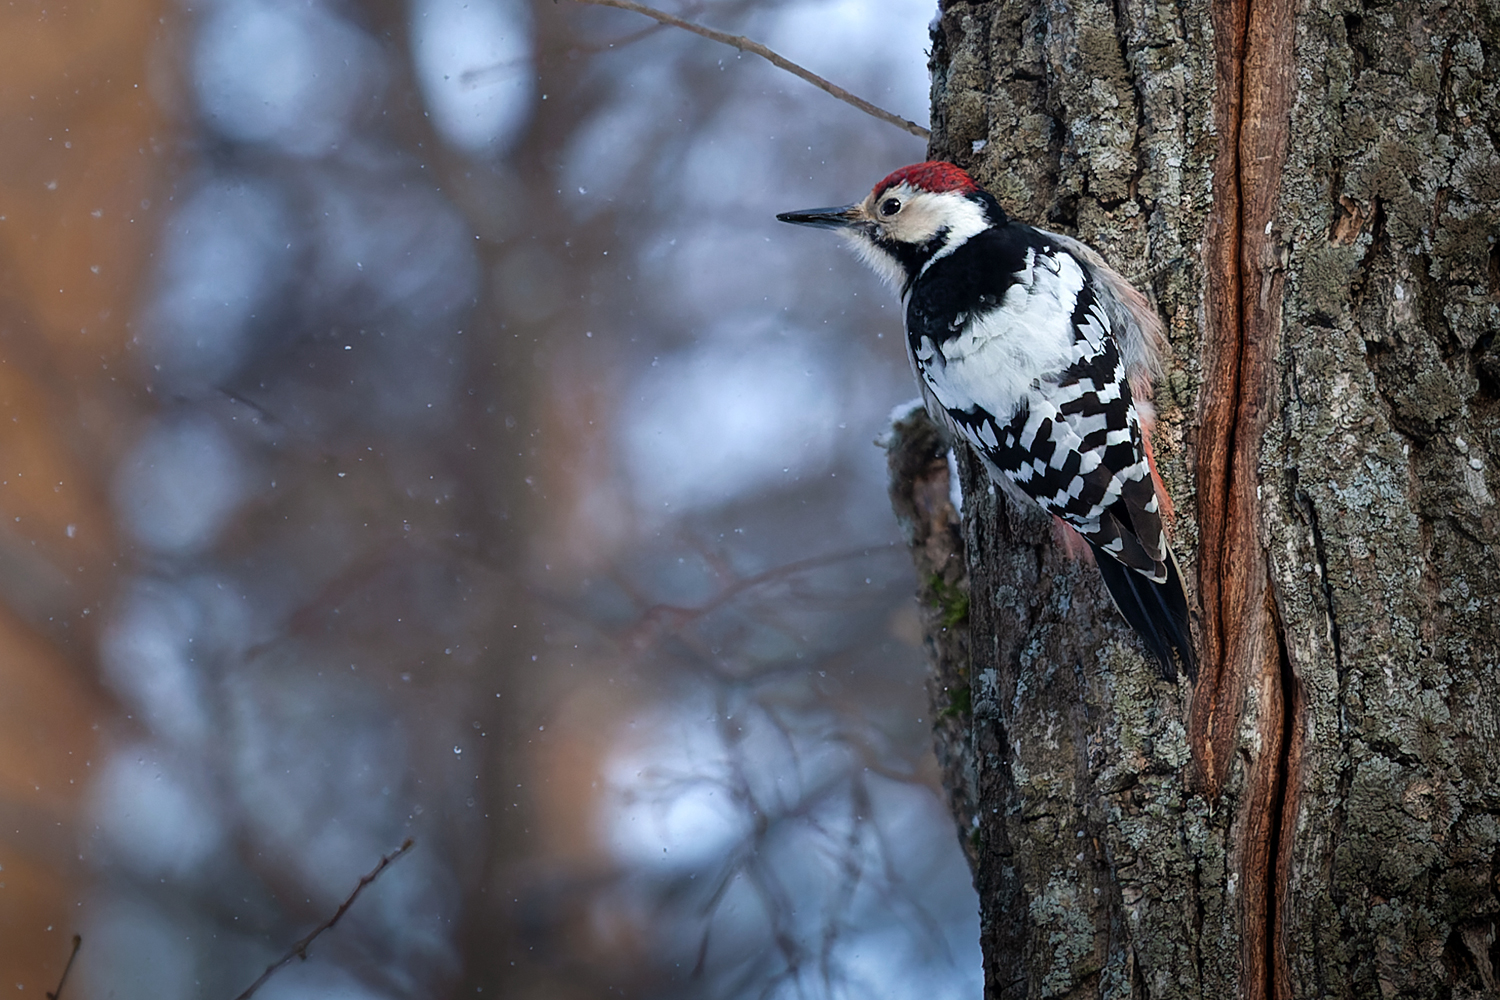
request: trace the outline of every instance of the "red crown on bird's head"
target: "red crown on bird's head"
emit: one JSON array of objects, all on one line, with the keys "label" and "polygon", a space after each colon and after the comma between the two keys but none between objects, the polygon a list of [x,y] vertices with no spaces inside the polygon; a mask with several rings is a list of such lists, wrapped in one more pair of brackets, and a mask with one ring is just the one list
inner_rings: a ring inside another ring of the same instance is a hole
[{"label": "red crown on bird's head", "polygon": [[966,194],[978,191],[979,187],[965,171],[953,164],[940,161],[929,161],[907,166],[894,171],[875,186],[874,192],[877,196],[882,192],[903,182],[916,189],[934,193],[955,191]]}]

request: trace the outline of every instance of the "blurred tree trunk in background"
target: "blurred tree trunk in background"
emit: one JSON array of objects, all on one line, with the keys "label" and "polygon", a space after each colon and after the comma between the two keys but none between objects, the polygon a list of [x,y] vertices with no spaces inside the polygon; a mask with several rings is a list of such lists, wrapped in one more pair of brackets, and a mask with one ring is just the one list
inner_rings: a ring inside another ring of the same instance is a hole
[{"label": "blurred tree trunk in background", "polygon": [[1157,395],[1156,458],[1175,501],[1174,542],[1196,600],[1202,669],[1196,683],[1158,681],[1090,567],[1071,562],[1054,545],[1047,519],[988,492],[982,470],[962,459],[966,513],[959,530],[935,437],[916,420],[893,455],[895,497],[922,572],[940,756],[980,889],[987,997],[1339,997],[1495,996],[1500,836],[1500,578],[1495,468],[1500,461],[1500,154],[1500,9],[1476,1],[1293,6],[1289,0],[1167,3],[947,3],[935,31],[932,155],[965,165],[1022,220],[1082,236],[1127,274],[1147,272],[1174,347]]},{"label": "blurred tree trunk in background", "polygon": [[68,957],[77,901],[89,877],[74,836],[108,704],[85,665],[92,659],[100,608],[113,583],[110,569],[117,547],[102,476],[143,416],[124,375],[129,303],[149,262],[159,220],[166,122],[145,92],[146,54],[163,33],[156,3],[123,0],[72,17],[23,3],[0,11],[0,434],[0,770],[0,963],[6,983],[55,983]]}]

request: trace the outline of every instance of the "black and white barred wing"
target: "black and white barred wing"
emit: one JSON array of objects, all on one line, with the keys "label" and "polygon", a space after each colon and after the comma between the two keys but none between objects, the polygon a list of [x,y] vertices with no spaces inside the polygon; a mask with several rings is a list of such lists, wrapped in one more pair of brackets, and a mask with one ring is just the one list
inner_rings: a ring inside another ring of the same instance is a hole
[{"label": "black and white barred wing", "polygon": [[1038,259],[1039,267],[1023,272],[999,308],[961,319],[963,331],[940,346],[924,337],[912,357],[932,409],[940,406],[945,423],[964,436],[989,465],[1042,507],[1064,519],[1100,550],[1156,583],[1167,581],[1167,543],[1126,368],[1111,332],[1110,317],[1078,262],[1066,252]]}]

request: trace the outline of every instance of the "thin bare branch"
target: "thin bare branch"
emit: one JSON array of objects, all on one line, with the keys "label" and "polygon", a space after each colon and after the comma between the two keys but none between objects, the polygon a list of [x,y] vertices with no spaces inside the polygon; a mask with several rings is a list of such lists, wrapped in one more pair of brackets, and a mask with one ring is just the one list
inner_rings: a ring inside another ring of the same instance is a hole
[{"label": "thin bare branch", "polygon": [[613,50],[618,50],[642,40],[655,34],[671,26],[661,23],[656,23],[610,41],[592,44],[575,44],[570,50],[570,54],[574,53],[590,55],[597,55]]},{"label": "thin bare branch", "polygon": [[874,117],[925,140],[931,135],[927,129],[870,103],[780,55],[762,44],[744,36],[734,35],[703,26],[631,0],[577,0],[577,2],[626,10],[652,18],[664,24],[682,29],[731,47],[758,55],[780,68],[810,83],[842,101]]},{"label": "thin bare branch", "polygon": [[641,622],[630,630],[629,639],[637,644],[644,643],[643,632],[647,629],[663,628],[671,631],[721,608],[744,592],[768,583],[791,580],[806,571],[870,556],[890,547],[886,545],[871,545],[845,551],[802,559],[733,582],[723,587],[718,594],[702,605],[690,607],[666,604],[658,604],[645,609]]},{"label": "thin bare branch", "polygon": [[46,1000],[58,1000],[61,994],[67,978],[81,947],[81,935],[75,934],[72,940],[72,951],[58,982],[56,989],[45,993]]},{"label": "thin bare branch", "polygon": [[375,881],[385,869],[414,847],[414,839],[408,837],[397,851],[382,857],[376,867],[361,878],[353,890],[331,917],[295,943],[281,958],[269,965],[256,981],[234,999],[247,1000],[274,974],[295,958],[307,959],[307,950],[315,939],[336,924],[351,906],[364,888]]}]

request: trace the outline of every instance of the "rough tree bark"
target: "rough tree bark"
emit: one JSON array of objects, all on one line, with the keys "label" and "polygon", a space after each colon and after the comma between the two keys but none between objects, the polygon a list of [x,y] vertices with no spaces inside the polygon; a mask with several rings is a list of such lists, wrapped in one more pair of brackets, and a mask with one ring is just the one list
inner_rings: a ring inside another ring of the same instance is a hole
[{"label": "rough tree bark", "polygon": [[1144,272],[1169,328],[1174,353],[1159,389],[1155,455],[1177,504],[1172,535],[1197,605],[1202,670],[1196,684],[1157,680],[1090,567],[1071,562],[1053,543],[1047,519],[996,496],[964,455],[962,526],[949,505],[941,443],[921,418],[903,424],[892,453],[893,494],[923,579],[939,752],[980,893],[987,997],[1495,997],[1500,859],[1500,510],[1500,342],[1500,7],[1493,0],[1320,3],[1285,0],[1004,0],[946,4],[935,28],[932,155],[969,167],[1018,217],[1085,238],[1125,271]]}]

